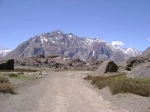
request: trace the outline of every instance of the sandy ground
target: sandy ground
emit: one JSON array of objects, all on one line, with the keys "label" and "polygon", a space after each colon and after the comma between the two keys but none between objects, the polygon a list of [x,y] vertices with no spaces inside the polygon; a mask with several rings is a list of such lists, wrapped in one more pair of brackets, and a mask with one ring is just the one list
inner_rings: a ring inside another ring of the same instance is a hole
[{"label": "sandy ground", "polygon": [[150,98],[141,97],[136,95],[128,94],[120,94],[113,96],[110,93],[108,88],[103,89],[99,90],[91,85],[89,81],[87,81],[83,80],[83,77],[89,72],[83,71],[65,71],[63,72],[49,72],[47,77],[36,80],[32,82],[28,82],[28,84],[24,86],[23,86],[18,90],[18,94],[14,95],[6,94],[0,94],[0,112],[150,112]]}]

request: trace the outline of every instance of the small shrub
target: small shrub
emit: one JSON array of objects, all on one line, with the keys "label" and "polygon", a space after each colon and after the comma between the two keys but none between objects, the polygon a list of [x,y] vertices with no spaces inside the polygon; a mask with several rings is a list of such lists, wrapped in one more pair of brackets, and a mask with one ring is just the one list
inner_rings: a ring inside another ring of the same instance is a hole
[{"label": "small shrub", "polygon": [[8,78],[2,77],[0,77],[0,83],[9,82]]},{"label": "small shrub", "polygon": [[19,75],[17,77],[13,77],[20,80],[32,80],[37,78],[32,76]]},{"label": "small shrub", "polygon": [[18,72],[18,75],[23,75],[25,73],[21,72]]},{"label": "small shrub", "polygon": [[19,75],[15,73],[12,73],[7,75],[10,77],[17,77]]},{"label": "small shrub", "polygon": [[4,93],[8,93],[15,94],[15,90],[14,86],[12,86],[10,82],[7,78],[1,77],[0,78],[0,92]]},{"label": "small shrub", "polygon": [[88,75],[89,76],[85,76],[84,79],[85,80],[92,80],[92,76]]}]

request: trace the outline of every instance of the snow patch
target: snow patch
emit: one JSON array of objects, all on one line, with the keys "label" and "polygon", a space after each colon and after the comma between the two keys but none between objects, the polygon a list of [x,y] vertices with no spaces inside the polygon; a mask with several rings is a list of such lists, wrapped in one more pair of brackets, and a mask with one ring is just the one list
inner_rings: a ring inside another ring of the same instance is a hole
[{"label": "snow patch", "polygon": [[85,41],[89,47],[90,46],[91,46],[93,42],[106,42],[98,38],[93,39],[89,38],[86,38]]},{"label": "snow patch", "polygon": [[47,43],[48,39],[44,38],[43,38],[45,42],[46,41]]},{"label": "snow patch", "polygon": [[130,47],[125,50],[125,54],[131,55],[132,56],[136,56],[142,54],[140,52],[133,48]]},{"label": "snow patch", "polygon": [[55,43],[55,41],[54,41],[50,38],[49,38],[52,43]]},{"label": "snow patch", "polygon": [[71,35],[67,35],[71,38],[74,36]]},{"label": "snow patch", "polygon": [[4,56],[11,52],[11,51],[13,51],[6,48],[0,47],[0,55],[3,56]]},{"label": "snow patch", "polygon": [[93,51],[93,57],[95,55],[95,51]]},{"label": "snow patch", "polygon": [[31,43],[35,42],[35,38],[33,38],[31,42]]}]

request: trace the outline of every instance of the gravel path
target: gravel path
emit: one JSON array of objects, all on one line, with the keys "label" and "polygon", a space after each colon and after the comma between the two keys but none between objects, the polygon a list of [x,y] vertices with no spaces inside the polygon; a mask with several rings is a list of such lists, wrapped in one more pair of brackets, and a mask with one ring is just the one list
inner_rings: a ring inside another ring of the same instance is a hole
[{"label": "gravel path", "polygon": [[[67,71],[65,72],[53,72],[49,73],[47,77],[45,78],[40,79],[39,83],[31,86],[29,87],[25,87],[19,90],[19,94],[10,96],[1,102],[0,103],[0,112],[130,112],[126,110],[109,102],[109,101],[105,99],[101,96],[88,85],[86,81],[83,80],[84,75],[85,77],[86,72],[76,71]],[[3,97],[2,94],[0,97]]]}]

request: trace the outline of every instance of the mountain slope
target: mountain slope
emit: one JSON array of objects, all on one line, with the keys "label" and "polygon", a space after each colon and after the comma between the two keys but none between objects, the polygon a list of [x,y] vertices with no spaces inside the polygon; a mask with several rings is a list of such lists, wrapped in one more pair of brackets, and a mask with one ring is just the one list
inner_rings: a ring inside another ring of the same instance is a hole
[{"label": "mountain slope", "polygon": [[148,47],[142,54],[143,57],[150,57],[150,47]]},{"label": "mountain slope", "polygon": [[5,56],[13,50],[11,50],[7,49],[9,48],[4,48],[0,46],[0,57],[4,57]]},{"label": "mountain slope", "polygon": [[85,61],[89,59],[92,55],[95,59],[99,60],[100,59],[104,60],[109,59],[113,60],[117,62],[126,60],[129,56],[123,52],[121,48],[120,49],[113,46],[109,44],[103,40],[99,38],[85,38],[87,37],[81,38],[76,36],[70,33],[69,34],[65,34],[58,30],[50,33],[44,33],[38,36],[35,36],[24,42],[19,45],[15,50],[10,53],[7,57],[12,57],[14,58],[22,56],[29,57],[39,54],[42,54],[47,56],[50,55],[61,55],[65,57],[78,58],[79,58]]}]

